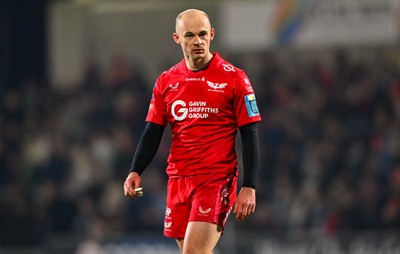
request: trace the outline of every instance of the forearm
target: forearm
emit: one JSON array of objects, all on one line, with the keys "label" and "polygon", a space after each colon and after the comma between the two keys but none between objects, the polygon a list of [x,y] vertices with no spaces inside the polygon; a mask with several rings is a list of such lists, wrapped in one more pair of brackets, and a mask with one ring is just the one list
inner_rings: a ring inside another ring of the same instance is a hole
[{"label": "forearm", "polygon": [[144,131],[140,139],[135,153],[133,159],[131,167],[129,172],[136,172],[140,175],[145,169],[151,161],[155,155],[157,151],[161,141],[163,133],[165,127],[157,124],[148,122]]},{"label": "forearm", "polygon": [[258,168],[259,164],[259,143],[258,138],[257,127],[256,123],[253,123],[240,127],[240,130],[242,142],[242,150],[243,168],[244,166],[243,173],[243,187],[249,187],[255,189],[256,185]]}]

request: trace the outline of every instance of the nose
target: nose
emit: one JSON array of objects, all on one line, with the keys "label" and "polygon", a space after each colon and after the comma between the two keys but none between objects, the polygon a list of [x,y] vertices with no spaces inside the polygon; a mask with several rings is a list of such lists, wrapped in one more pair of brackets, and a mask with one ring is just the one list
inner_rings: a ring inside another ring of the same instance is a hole
[{"label": "nose", "polygon": [[195,36],[194,44],[197,45],[201,45],[202,44],[202,40],[201,40],[200,36]]}]

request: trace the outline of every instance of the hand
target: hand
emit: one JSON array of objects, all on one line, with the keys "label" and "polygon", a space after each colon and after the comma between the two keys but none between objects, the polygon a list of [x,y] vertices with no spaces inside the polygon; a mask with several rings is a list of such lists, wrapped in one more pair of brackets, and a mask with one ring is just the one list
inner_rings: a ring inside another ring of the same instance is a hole
[{"label": "hand", "polygon": [[238,195],[237,196],[234,206],[234,213],[236,214],[236,218],[238,221],[242,221],[247,217],[249,216],[255,212],[256,202],[256,193],[255,189],[248,187],[242,187]]},{"label": "hand", "polygon": [[135,188],[137,188],[141,187],[141,178],[138,173],[134,172],[131,172],[126,179],[124,183],[124,193],[126,197],[139,197],[138,192],[135,191]]}]

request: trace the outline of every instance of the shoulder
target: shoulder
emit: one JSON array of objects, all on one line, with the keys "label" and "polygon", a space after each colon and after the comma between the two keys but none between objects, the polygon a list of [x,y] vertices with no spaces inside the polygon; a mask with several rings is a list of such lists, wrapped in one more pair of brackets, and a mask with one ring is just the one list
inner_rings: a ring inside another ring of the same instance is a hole
[{"label": "shoulder", "polygon": [[217,53],[215,53],[215,58],[216,62],[215,67],[218,71],[223,73],[228,76],[230,76],[233,78],[246,76],[245,72],[243,69],[239,68],[230,62],[224,59]]},{"label": "shoulder", "polygon": [[181,63],[180,61],[179,63],[164,71],[159,75],[157,79],[157,83],[160,84],[167,82],[182,74],[182,70]]},{"label": "shoulder", "polygon": [[161,73],[160,76],[165,76],[174,75],[178,74],[182,72],[182,67],[183,59],[182,61],[178,63],[166,70]]},{"label": "shoulder", "polygon": [[232,81],[233,88],[235,89],[242,90],[250,92],[253,92],[253,90],[251,82],[246,73],[243,69],[239,68],[233,64],[219,57],[219,62],[217,65],[217,69],[223,73],[218,75],[220,76],[229,77],[228,80]]}]

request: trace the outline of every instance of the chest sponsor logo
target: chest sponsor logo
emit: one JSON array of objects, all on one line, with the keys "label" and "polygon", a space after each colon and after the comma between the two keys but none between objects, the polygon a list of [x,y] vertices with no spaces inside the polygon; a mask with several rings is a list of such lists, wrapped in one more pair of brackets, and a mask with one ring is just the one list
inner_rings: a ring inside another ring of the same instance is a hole
[{"label": "chest sponsor logo", "polygon": [[177,100],[172,104],[171,109],[172,116],[173,116],[175,120],[180,121],[184,120],[186,117],[188,113],[188,109],[186,108],[186,104],[185,102],[181,100]]},{"label": "chest sponsor logo", "polygon": [[181,121],[185,119],[186,118],[192,119],[199,118],[208,118],[211,114],[215,114],[219,113],[219,108],[213,107],[208,107],[206,101],[189,101],[189,103],[184,102],[186,101],[181,100],[177,100],[172,103],[171,108],[171,113],[173,117],[176,121]]}]

